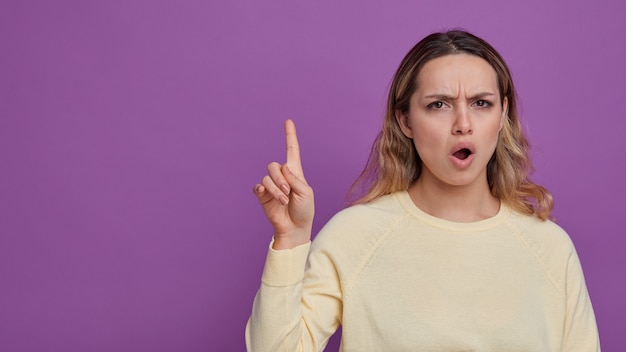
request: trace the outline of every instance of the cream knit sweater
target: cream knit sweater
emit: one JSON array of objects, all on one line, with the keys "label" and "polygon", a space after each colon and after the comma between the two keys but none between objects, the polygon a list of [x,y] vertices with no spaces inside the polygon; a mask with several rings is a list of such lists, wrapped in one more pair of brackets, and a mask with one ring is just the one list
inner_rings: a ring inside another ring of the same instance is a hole
[{"label": "cream knit sweater", "polygon": [[472,223],[456,223],[430,216],[417,208],[406,192],[397,192],[364,205],[353,206],[340,212],[325,226],[312,243],[289,250],[269,250],[260,288],[255,299],[252,314],[246,329],[246,341],[249,351],[321,351],[338,326],[342,326],[342,351],[600,351],[599,339],[594,315],[577,254],[567,234],[554,223],[515,213],[503,204],[498,214],[490,219]]}]

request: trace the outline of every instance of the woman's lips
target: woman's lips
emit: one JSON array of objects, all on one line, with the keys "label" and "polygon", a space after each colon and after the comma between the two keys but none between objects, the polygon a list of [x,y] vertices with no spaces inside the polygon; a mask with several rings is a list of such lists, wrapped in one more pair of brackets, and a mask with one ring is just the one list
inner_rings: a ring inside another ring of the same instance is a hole
[{"label": "woman's lips", "polygon": [[471,155],[471,151],[467,148],[463,148],[454,153],[452,154],[457,158],[463,160],[470,156]]},{"label": "woman's lips", "polygon": [[453,147],[449,157],[454,166],[460,169],[465,169],[471,165],[475,155],[474,151],[474,147],[471,143],[467,142],[458,143]]}]

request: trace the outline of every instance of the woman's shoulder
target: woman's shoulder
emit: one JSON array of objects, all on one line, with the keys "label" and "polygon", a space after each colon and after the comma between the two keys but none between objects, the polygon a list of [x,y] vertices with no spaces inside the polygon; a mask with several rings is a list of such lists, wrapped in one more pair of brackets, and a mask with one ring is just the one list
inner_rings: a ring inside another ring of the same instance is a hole
[{"label": "woman's shoulder", "polygon": [[553,256],[557,255],[568,256],[575,250],[574,245],[568,233],[558,224],[550,220],[543,220],[533,215],[529,215],[512,212],[512,216],[509,217],[508,223],[511,228],[529,248],[543,256]]},{"label": "woman's shoulder", "polygon": [[367,203],[352,205],[340,211],[332,217],[315,238],[317,242],[325,242],[329,241],[334,242],[348,242],[373,240],[387,231],[391,228],[399,221],[406,217],[406,213],[400,203],[396,193],[392,193],[378,198]]},{"label": "woman's shoulder", "polygon": [[408,218],[395,194],[390,194],[376,199],[368,203],[353,205],[338,212],[321,230],[314,239],[311,245],[309,256],[309,261],[331,260],[345,282],[351,281],[358,275],[363,264],[377,253],[376,249],[383,245],[386,241]]},{"label": "woman's shoulder", "polygon": [[352,205],[340,211],[332,217],[328,224],[331,226],[342,226],[346,225],[353,226],[369,226],[374,223],[385,223],[406,215],[406,212],[402,206],[398,198],[399,192],[382,196],[369,202],[365,203]]},{"label": "woman's shoulder", "polygon": [[571,279],[571,274],[582,275],[580,270],[572,272],[571,269],[580,266],[577,251],[571,238],[565,230],[554,222],[549,220],[542,220],[534,216],[519,214],[515,213],[510,219],[511,226],[517,237],[526,249],[536,258],[542,269],[550,279],[554,286],[563,292],[567,289],[567,281]]}]

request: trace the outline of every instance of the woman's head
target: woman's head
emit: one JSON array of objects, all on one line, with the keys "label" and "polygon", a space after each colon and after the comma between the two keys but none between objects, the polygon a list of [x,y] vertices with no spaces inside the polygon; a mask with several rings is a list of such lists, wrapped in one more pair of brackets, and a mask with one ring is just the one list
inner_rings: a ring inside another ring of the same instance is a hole
[{"label": "woman's head", "polygon": [[356,202],[366,202],[388,193],[406,189],[419,177],[422,170],[422,163],[412,141],[402,132],[396,116],[409,113],[411,98],[417,88],[417,77],[426,63],[434,59],[449,55],[468,54],[484,59],[495,71],[499,93],[500,106],[507,109],[495,151],[487,166],[487,178],[492,194],[518,210],[527,213],[535,213],[543,219],[549,215],[552,205],[552,199],[545,189],[530,182],[528,176],[532,168],[528,155],[528,142],[524,136],[518,116],[515,90],[509,69],[499,53],[487,42],[465,31],[454,30],[441,33],[434,33],[424,38],[413,47],[404,58],[394,76],[389,93],[386,112],[382,129],[374,144],[367,167],[354,185],[361,186],[365,183],[370,184],[365,196]]}]

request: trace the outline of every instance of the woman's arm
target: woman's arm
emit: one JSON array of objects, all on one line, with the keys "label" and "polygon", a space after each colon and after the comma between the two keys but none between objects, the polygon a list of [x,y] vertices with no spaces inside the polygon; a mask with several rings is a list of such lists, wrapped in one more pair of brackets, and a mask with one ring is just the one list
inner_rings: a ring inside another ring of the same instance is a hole
[{"label": "woman's arm", "polygon": [[267,217],[274,229],[274,237],[268,252],[262,279],[262,284],[255,298],[252,314],[246,328],[246,344],[249,351],[321,351],[339,324],[340,308],[340,298],[339,279],[329,258],[314,259],[314,264],[309,263],[308,275],[312,275],[310,280],[305,280],[305,267],[309,250],[314,209],[313,191],[304,178],[300,157],[299,145],[294,124],[291,120],[286,120],[285,125],[287,160],[283,165],[273,162],[268,165],[268,175],[264,177],[262,183],[255,186],[254,191]]},{"label": "woman's arm", "polygon": [[246,328],[246,344],[249,351],[321,351],[339,325],[341,313],[341,293],[339,277],[332,261],[322,250],[309,255],[305,270],[305,264],[310,245],[306,244],[290,250],[275,250],[270,247],[262,278],[262,284],[255,298],[252,314]]},{"label": "woman's arm", "polygon": [[594,313],[585,282],[581,265],[579,259],[575,250],[572,245],[572,250],[568,259],[566,283],[566,312],[563,342],[563,351],[600,351],[600,345],[598,331]]}]

